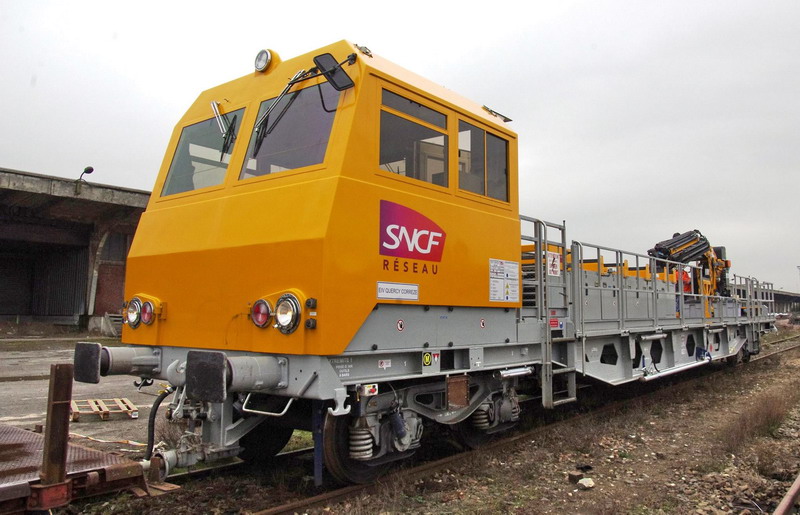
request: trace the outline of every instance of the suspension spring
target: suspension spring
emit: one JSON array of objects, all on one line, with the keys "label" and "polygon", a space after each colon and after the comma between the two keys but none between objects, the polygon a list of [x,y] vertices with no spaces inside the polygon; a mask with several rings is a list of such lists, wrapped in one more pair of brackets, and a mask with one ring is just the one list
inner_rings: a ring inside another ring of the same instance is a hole
[{"label": "suspension spring", "polygon": [[361,460],[370,459],[373,454],[373,439],[369,429],[365,428],[355,428],[351,427],[349,430],[349,452],[350,458]]},{"label": "suspension spring", "polygon": [[472,425],[477,429],[484,430],[489,428],[491,423],[490,421],[489,412],[485,410],[478,410],[473,413],[471,417]]}]

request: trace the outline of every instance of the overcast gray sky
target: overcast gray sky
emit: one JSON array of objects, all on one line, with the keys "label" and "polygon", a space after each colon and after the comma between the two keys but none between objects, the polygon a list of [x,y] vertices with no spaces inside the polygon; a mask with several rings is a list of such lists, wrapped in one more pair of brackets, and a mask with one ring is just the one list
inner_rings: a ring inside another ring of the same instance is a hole
[{"label": "overcast gray sky", "polygon": [[3,101],[0,141],[0,167],[76,179],[87,164],[96,168],[90,181],[148,190],[152,187],[172,128],[201,90],[249,73],[257,50],[267,46],[287,58],[343,38],[367,46],[378,54],[512,118],[511,127],[519,133],[522,212],[531,216],[567,223],[569,238],[643,253],[678,230],[700,229],[714,245],[726,245],[735,273],[774,282],[776,287],[800,292],[798,221],[800,214],[800,1],[613,1],[443,2],[407,0],[402,2],[266,1],[185,2],[0,1],[0,91]]}]

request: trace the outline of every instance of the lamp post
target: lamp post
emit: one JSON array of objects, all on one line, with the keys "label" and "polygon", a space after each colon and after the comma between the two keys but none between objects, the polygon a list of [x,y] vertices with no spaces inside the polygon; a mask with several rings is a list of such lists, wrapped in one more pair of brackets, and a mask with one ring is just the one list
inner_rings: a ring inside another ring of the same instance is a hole
[{"label": "lamp post", "polygon": [[81,188],[81,182],[87,182],[83,178],[84,174],[85,175],[91,174],[94,170],[92,166],[87,166],[84,170],[79,177],[79,179],[75,181],[75,195],[79,195]]}]

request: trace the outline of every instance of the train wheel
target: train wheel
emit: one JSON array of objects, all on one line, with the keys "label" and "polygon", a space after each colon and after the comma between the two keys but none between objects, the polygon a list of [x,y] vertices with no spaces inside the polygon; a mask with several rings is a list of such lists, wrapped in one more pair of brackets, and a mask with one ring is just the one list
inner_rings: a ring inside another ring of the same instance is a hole
[{"label": "train wheel", "polygon": [[452,426],[452,431],[458,443],[466,449],[476,449],[482,447],[490,442],[493,436],[475,427],[472,419],[468,419]]},{"label": "train wheel", "polygon": [[349,444],[350,433],[349,429],[353,418],[349,416],[334,416],[329,413],[326,415],[323,432],[323,451],[326,469],[339,481],[345,483],[371,483],[388,470],[391,464],[385,463],[380,465],[372,466],[358,460],[351,459],[349,455],[350,451]]},{"label": "train wheel", "polygon": [[248,462],[259,464],[266,463],[283,449],[289,441],[293,433],[293,428],[274,426],[266,423],[262,423],[246,435],[240,440],[239,445],[244,448],[239,457]]},{"label": "train wheel", "polygon": [[742,348],[741,353],[741,361],[744,363],[748,363],[750,360],[751,354],[748,348],[746,346]]}]

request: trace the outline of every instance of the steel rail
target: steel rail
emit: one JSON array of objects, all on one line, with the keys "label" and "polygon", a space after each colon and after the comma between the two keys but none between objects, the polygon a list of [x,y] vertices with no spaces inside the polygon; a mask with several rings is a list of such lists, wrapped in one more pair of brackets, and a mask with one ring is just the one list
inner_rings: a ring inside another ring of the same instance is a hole
[{"label": "steel rail", "polygon": [[786,515],[794,512],[793,508],[798,497],[800,497],[800,476],[799,474],[774,512],[774,515]]}]

